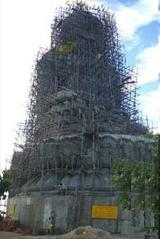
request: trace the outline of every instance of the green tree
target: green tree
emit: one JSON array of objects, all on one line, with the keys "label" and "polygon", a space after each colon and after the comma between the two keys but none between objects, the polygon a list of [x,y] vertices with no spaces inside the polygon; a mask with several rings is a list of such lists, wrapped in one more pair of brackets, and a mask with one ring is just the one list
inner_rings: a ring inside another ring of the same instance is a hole
[{"label": "green tree", "polygon": [[9,170],[4,170],[2,173],[2,175],[0,175],[0,197],[6,198],[5,197],[5,193],[9,191],[10,190],[11,182],[11,171]]},{"label": "green tree", "polygon": [[121,192],[118,201],[120,205],[124,208],[131,210],[136,208],[144,210],[150,210],[154,213],[155,217],[156,227],[158,230],[158,239],[160,239],[160,135],[153,136],[151,134],[148,136],[154,138],[157,143],[156,155],[154,161],[150,163],[145,161],[129,160],[119,160],[114,164],[113,169],[112,180],[112,184],[115,188],[119,188]]},{"label": "green tree", "polygon": [[[152,208],[153,194],[151,193],[153,190],[153,184],[155,180],[154,169],[153,165],[150,163],[137,161],[129,160],[118,160],[114,165],[113,169],[112,184],[114,187],[118,187],[121,191],[122,192],[118,200],[122,207],[131,210],[132,208],[136,208],[143,209],[147,206],[148,208]],[[133,192],[134,194],[134,200],[133,197]]]}]

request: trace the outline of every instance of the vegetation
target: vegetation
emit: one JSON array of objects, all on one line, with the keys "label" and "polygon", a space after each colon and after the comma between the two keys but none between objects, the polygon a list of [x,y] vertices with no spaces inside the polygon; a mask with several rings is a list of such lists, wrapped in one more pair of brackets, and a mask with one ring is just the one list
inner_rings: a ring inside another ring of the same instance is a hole
[{"label": "vegetation", "polygon": [[[122,193],[120,196],[118,201],[122,206],[122,207],[130,210],[134,208],[144,209],[147,205],[148,208],[153,209],[154,205],[153,204],[154,198],[153,200],[154,194],[152,193],[154,189],[154,187],[153,186],[155,182],[155,178],[154,167],[150,163],[138,161],[124,160],[120,160],[115,163],[113,170],[112,182],[113,186],[120,188],[121,191],[122,189]],[[134,194],[134,200],[133,197],[133,192]]]},{"label": "vegetation", "polygon": [[150,163],[149,162],[134,160],[120,160],[116,162],[113,168],[112,185],[119,188],[122,192],[118,200],[120,205],[124,208],[131,210],[136,208],[144,210],[150,210],[154,213],[155,217],[156,227],[158,230],[158,238],[160,239],[160,135],[154,135],[150,134],[145,137],[154,138],[157,142],[157,152],[154,161]]},{"label": "vegetation", "polygon": [[0,175],[0,198],[5,199],[6,195],[4,194],[9,191],[11,184],[11,171],[9,170],[4,170],[2,173],[2,175]]}]

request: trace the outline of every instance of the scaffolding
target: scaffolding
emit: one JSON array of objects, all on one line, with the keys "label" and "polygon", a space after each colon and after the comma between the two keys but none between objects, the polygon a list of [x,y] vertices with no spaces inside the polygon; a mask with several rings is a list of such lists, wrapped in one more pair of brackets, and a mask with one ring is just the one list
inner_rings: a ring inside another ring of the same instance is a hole
[{"label": "scaffolding", "polygon": [[[92,142],[92,155],[93,169],[95,169],[95,141],[99,134],[104,132],[122,134],[141,135],[147,130],[139,116],[137,108],[137,75],[133,70],[126,66],[126,62],[123,48],[120,42],[114,17],[110,12],[102,7],[91,7],[82,2],[77,2],[72,4],[68,4],[65,8],[60,8],[51,27],[51,48],[48,50],[41,49],[38,53],[34,70],[30,92],[30,101],[28,109],[28,119],[20,131],[24,133],[25,143],[22,147],[21,160],[17,160],[17,155],[13,156],[12,165],[12,169],[16,172],[15,166],[19,168],[18,175],[15,179],[15,185],[21,186],[28,180],[33,177],[41,175],[45,172],[52,171],[55,176],[58,170],[64,175],[65,169],[64,159],[67,155],[59,155],[60,142],[65,138],[79,135],[80,139],[80,149],[78,157],[85,159],[86,138],[90,138]],[[51,139],[54,146],[52,155],[42,156],[43,146]],[[72,167],[78,168],[76,161],[76,157],[73,157]]]}]

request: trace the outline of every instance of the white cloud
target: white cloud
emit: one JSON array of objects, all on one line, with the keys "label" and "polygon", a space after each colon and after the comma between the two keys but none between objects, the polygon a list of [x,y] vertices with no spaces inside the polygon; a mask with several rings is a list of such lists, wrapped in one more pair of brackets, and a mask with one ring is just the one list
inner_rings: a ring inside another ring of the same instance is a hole
[{"label": "white cloud", "polygon": [[5,159],[10,157],[13,150],[17,127],[17,123],[23,121],[26,117],[26,110],[25,108],[29,91],[29,87],[33,62],[40,47],[50,47],[50,24],[52,23],[56,8],[63,4],[65,0],[23,0],[16,0],[12,1],[8,0],[0,0],[1,6],[0,20],[1,40],[0,42],[1,52],[0,91],[0,143],[0,168],[5,166]]},{"label": "white cloud", "polygon": [[[160,59],[160,36],[158,42],[158,43],[148,48],[145,48],[137,57],[137,61],[139,62],[138,67],[138,74],[139,72],[138,79],[138,84],[140,85],[151,82],[152,81],[158,80],[158,78],[160,71],[160,63],[159,65]],[[153,91],[151,92],[140,96],[141,110],[142,108],[143,115],[147,115],[150,123],[150,127],[151,126],[153,121],[154,132],[160,132],[160,85],[158,89],[159,90]]]},{"label": "white cloud", "polygon": [[[128,7],[119,2],[117,5],[112,5],[112,9],[115,10],[115,14],[118,28],[122,37],[127,43],[127,51],[130,51],[134,47],[140,43],[141,39],[137,34],[137,30],[141,27],[146,25],[156,20],[159,21],[158,0],[139,0],[133,5]],[[158,75],[160,72],[160,36],[159,40],[156,44],[144,49],[139,55],[137,55],[136,59],[138,63],[138,84],[141,85],[153,81],[158,80]],[[156,130],[160,132],[160,86],[157,91],[153,91],[147,94],[140,96],[141,108],[144,116],[147,115],[151,123],[151,120],[156,128]]]},{"label": "white cloud", "polygon": [[140,85],[143,84],[153,81],[158,80],[158,75],[160,72],[160,36],[159,39],[158,43],[148,48],[146,48],[136,57],[139,63],[138,66],[139,77],[138,78],[138,82]]},{"label": "white cloud", "polygon": [[[129,6],[117,0],[108,0],[106,4],[106,0],[87,0],[89,1],[85,1],[90,5],[94,5],[99,6],[104,5],[107,10],[108,6],[110,11],[115,14],[117,26],[118,26],[119,32],[123,39],[128,41],[133,39],[138,28],[142,26],[146,25],[155,20],[160,20],[160,16],[158,8],[158,4],[159,0],[139,0],[137,1],[133,4]],[[75,2],[71,0],[67,1],[64,2]]]},{"label": "white cloud", "polygon": [[118,28],[120,32],[120,34],[124,39],[125,40],[129,40],[133,38],[135,33],[136,33],[137,29],[155,20],[159,20],[158,4],[158,0],[138,0],[134,5],[130,6],[126,6],[121,3],[119,3],[115,6],[111,5],[115,10],[115,14]]},{"label": "white cloud", "polygon": [[144,116],[147,115],[150,123],[150,126],[152,126],[152,121],[153,123],[154,131],[160,133],[160,100],[160,85],[158,89],[158,90],[150,92],[150,93],[143,95],[142,94],[139,98],[141,104],[141,108]]},{"label": "white cloud", "polygon": [[108,2],[95,0],[96,1],[92,0],[90,1],[96,4],[94,5],[100,5],[102,4],[106,6],[106,8],[109,7],[109,10],[115,15],[117,27],[118,27],[118,32],[120,35],[122,40],[126,46],[127,53],[128,52],[132,50],[139,45],[140,45],[141,41],[143,41],[137,33],[137,31],[139,28],[144,26],[156,20],[156,21],[160,21],[160,14],[158,10],[158,1],[160,0],[140,0],[136,1],[133,5],[128,6],[124,3],[120,2],[117,0],[108,0]]},{"label": "white cloud", "polygon": [[139,47],[142,41],[142,40],[139,34],[134,34],[134,38],[133,36],[132,39],[126,40],[124,46],[125,46],[125,50],[128,54],[130,52],[137,47]]}]

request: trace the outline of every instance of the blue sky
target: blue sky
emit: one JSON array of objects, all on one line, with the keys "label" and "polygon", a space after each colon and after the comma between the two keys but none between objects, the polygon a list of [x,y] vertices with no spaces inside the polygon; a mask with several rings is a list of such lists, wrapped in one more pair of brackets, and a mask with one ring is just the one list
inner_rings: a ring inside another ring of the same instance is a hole
[{"label": "blue sky", "polygon": [[[150,22],[149,24],[139,27],[136,32],[136,37],[138,37],[138,41],[136,45],[135,43],[135,46],[131,47],[130,51],[126,52],[127,63],[130,65],[136,65],[140,62],[136,59],[137,55],[138,55],[147,48],[149,48],[157,44],[158,44],[158,38],[159,36],[160,24],[158,20],[156,21]],[[159,85],[160,83],[157,74],[156,78],[152,79],[149,80],[152,82],[148,82],[141,85],[139,89],[139,92],[142,96],[142,94],[146,94],[153,91],[158,90]],[[130,46],[130,42],[126,42],[125,44],[126,48]],[[154,63],[154,58],[153,60],[153,65]]]},{"label": "blue sky", "polygon": [[107,7],[109,7],[109,10],[114,13],[120,37],[125,48],[127,64],[134,68],[138,75],[138,87],[140,96],[139,96],[138,100],[140,104],[139,109],[142,113],[144,119],[148,117],[150,126],[153,126],[155,132],[160,132],[160,79],[160,35],[160,13],[158,9],[159,5],[159,0],[91,0],[90,2],[97,4],[103,4]]},{"label": "blue sky", "polygon": [[158,12],[158,0],[109,0],[104,2],[105,6],[107,1],[110,8],[114,13],[117,21],[117,25],[123,41],[125,47],[126,53],[127,64],[135,67],[135,70],[138,71],[138,86],[140,95],[139,100],[141,104],[139,109],[142,110],[143,116],[148,115],[149,120],[151,125],[153,124],[155,128],[155,131],[159,131],[160,127],[160,74],[159,76],[160,70],[160,12]]},{"label": "blue sky", "polygon": [[[150,22],[149,24],[139,27],[136,32],[137,42],[134,43],[136,44],[132,47],[131,48],[127,55],[127,59],[129,64],[136,64],[136,56],[146,48],[150,47],[158,43],[158,39],[160,27],[158,20],[156,21]],[[130,47],[131,41],[126,41],[125,44],[126,48],[128,47],[126,46]]]},{"label": "blue sky", "polygon": [[[53,21],[55,13],[55,9],[66,2],[65,0],[0,0],[0,20],[1,41],[0,43],[1,51],[0,92],[0,138],[0,168],[4,168],[7,164],[7,160],[10,160],[12,154],[14,149],[14,144],[16,136],[17,124],[24,121],[27,116],[26,111],[26,107],[28,100],[28,95],[30,84],[31,75],[33,71],[34,60],[40,47],[46,48],[50,48],[50,26]],[[158,9],[158,0],[86,0],[87,4],[103,5],[115,14],[118,30],[126,50],[127,63],[132,66],[135,66],[135,70],[138,71],[138,84],[141,95],[139,99],[144,117],[148,115],[150,124],[154,123],[155,131],[160,131],[160,83],[158,80],[158,75],[160,72],[160,42],[159,25],[160,19]]]},{"label": "blue sky", "polygon": [[[138,2],[138,0],[119,0],[120,3],[126,5],[124,6],[130,7],[134,4]],[[115,1],[115,5],[116,3],[118,1]]]}]

